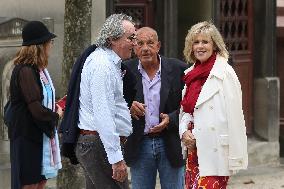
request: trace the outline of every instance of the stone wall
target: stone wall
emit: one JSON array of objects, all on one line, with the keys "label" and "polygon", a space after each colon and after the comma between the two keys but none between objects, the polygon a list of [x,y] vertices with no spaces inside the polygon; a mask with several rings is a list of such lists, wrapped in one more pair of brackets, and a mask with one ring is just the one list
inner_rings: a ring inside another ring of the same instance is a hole
[{"label": "stone wall", "polygon": [[4,125],[3,120],[3,107],[6,102],[9,95],[9,92],[10,78],[13,67],[12,61],[10,61],[14,58],[16,51],[17,53],[18,48],[17,46],[13,47],[2,47],[4,46],[0,47],[0,72],[2,76],[1,78],[0,76],[1,84],[0,92],[1,96],[0,101],[1,112],[0,117],[1,117],[0,124],[0,188],[2,189],[6,189],[10,188],[10,157],[9,144],[7,131],[7,127]]}]

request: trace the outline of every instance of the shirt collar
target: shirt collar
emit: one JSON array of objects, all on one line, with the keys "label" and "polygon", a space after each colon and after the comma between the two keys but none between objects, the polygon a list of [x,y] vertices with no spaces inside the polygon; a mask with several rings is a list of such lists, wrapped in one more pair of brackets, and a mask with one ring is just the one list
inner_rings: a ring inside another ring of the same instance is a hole
[{"label": "shirt collar", "polygon": [[103,48],[103,49],[109,56],[109,60],[111,61],[116,65],[121,65],[122,59],[111,49],[107,48]]},{"label": "shirt collar", "polygon": [[[138,70],[142,75],[143,71],[144,73],[145,71],[142,65],[140,60],[139,59]],[[161,57],[158,53],[159,63],[159,68],[157,72],[157,75],[160,75],[161,73]]]}]

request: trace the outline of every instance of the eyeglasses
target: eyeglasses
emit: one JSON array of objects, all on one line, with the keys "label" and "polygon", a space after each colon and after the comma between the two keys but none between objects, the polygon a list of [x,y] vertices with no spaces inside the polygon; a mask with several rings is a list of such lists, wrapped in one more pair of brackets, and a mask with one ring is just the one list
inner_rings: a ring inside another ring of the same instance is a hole
[{"label": "eyeglasses", "polygon": [[136,39],[136,35],[134,34],[131,35],[126,38],[131,42],[135,41]]}]

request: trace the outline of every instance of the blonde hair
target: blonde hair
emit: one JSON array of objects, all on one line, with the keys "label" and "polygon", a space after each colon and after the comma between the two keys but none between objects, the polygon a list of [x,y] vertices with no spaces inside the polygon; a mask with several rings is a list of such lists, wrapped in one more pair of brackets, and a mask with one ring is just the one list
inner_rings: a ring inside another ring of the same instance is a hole
[{"label": "blonde hair", "polygon": [[192,47],[195,37],[199,34],[204,34],[211,38],[213,42],[213,46],[214,50],[215,51],[221,56],[227,59],[228,59],[229,55],[229,53],[227,49],[223,39],[220,33],[213,23],[205,21],[204,22],[200,22],[192,26],[190,30],[188,30],[188,33],[185,39],[185,46],[183,51],[186,61],[192,63],[196,62],[196,59],[193,53],[193,51]]},{"label": "blonde hair", "polygon": [[48,64],[48,58],[46,52],[46,47],[48,42],[45,42],[47,43],[37,45],[23,46],[20,49],[17,53],[15,59],[14,58],[14,63],[15,65],[22,64],[26,64],[35,65],[37,68],[42,69],[46,68]]}]

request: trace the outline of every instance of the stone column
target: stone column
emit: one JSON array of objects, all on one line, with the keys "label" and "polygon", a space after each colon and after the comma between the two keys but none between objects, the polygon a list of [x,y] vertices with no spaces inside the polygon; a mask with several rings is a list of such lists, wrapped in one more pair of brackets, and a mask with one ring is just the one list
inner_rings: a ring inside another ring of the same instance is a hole
[{"label": "stone column", "polygon": [[92,9],[91,26],[91,40],[92,44],[94,43],[98,33],[106,18],[106,0],[93,0],[92,3]]},{"label": "stone column", "polygon": [[262,0],[258,1],[254,1],[254,54],[254,73],[255,77],[254,82],[254,130],[257,135],[266,140],[270,142],[274,142],[278,143],[279,139],[279,114],[280,110],[279,103],[280,105],[279,96],[280,96],[279,91],[279,78],[277,77],[276,52],[276,0]]},{"label": "stone column", "polygon": [[50,17],[45,17],[43,18],[42,19],[43,23],[47,26],[48,30],[53,33],[54,31],[54,19]]},{"label": "stone column", "polygon": [[177,19],[178,9],[177,3],[179,3],[175,0],[165,0],[164,5],[164,40],[163,44],[164,46],[164,55],[170,57],[177,57],[177,40],[174,40],[177,38],[178,30],[178,21]]}]

